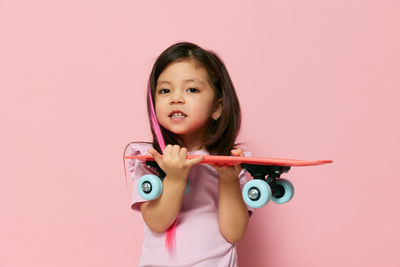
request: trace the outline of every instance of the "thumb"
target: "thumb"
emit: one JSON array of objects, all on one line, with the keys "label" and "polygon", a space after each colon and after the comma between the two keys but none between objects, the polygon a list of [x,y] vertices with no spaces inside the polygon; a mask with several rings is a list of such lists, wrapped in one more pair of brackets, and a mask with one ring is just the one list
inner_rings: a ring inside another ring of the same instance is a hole
[{"label": "thumb", "polygon": [[162,155],[158,153],[158,151],[153,148],[149,149],[148,151],[153,157],[158,164],[162,159]]},{"label": "thumb", "polygon": [[204,156],[198,156],[200,157],[195,157],[191,159],[188,159],[188,162],[190,166],[192,166],[201,162],[202,160],[203,162]]}]

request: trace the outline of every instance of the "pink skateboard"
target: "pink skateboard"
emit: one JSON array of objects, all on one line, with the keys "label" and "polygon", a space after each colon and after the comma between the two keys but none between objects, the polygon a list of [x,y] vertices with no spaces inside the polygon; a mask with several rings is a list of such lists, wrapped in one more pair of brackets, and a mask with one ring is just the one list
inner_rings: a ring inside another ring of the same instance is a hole
[{"label": "pink skateboard", "polygon": [[[242,196],[246,204],[251,207],[256,208],[263,207],[271,198],[275,203],[282,204],[286,203],[293,197],[294,189],[292,183],[288,180],[280,178],[280,175],[289,171],[292,166],[311,166],[332,163],[332,160],[306,160],[284,159],[271,158],[251,157],[204,155],[204,159],[199,163],[204,164],[239,165],[240,164],[242,168],[247,170],[254,179],[246,183],[242,190]],[[151,155],[139,155],[137,156],[126,156],[125,159],[136,159],[141,161],[145,161],[147,165],[157,169],[159,176],[153,175],[146,175],[141,178],[138,184],[138,190],[141,196],[149,200],[155,199],[161,195],[162,191],[162,181],[165,175],[154,159]],[[189,155],[188,158],[201,157],[197,155]],[[186,193],[189,187],[187,186]]]},{"label": "pink skateboard", "polygon": [[[284,159],[271,158],[251,157],[228,156],[208,155],[203,155],[204,159],[199,163],[204,164],[213,164],[234,165],[238,165],[243,163],[250,164],[264,165],[287,166],[306,166],[319,165],[334,162],[331,160],[306,160]],[[127,156],[124,158],[131,159],[137,159],[143,161],[155,161],[152,155],[138,155],[136,156]],[[189,155],[188,158],[190,159],[195,158],[201,156],[195,155]]]}]

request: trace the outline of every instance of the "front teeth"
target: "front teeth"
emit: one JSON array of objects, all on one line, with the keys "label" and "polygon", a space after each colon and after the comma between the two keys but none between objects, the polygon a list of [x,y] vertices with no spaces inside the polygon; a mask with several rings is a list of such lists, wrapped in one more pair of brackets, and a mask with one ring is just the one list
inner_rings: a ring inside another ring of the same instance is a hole
[{"label": "front teeth", "polygon": [[182,117],[186,117],[181,113],[174,113],[174,115],[173,113],[171,117],[176,117],[174,118],[180,117],[178,118]]}]

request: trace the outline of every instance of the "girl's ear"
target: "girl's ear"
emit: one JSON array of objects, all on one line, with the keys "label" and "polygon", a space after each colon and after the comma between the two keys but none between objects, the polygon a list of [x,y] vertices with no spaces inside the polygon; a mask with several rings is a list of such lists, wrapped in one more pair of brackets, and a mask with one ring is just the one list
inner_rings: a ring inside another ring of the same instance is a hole
[{"label": "girl's ear", "polygon": [[214,110],[212,114],[211,115],[211,116],[213,120],[217,120],[222,114],[222,99],[218,99],[215,104],[214,106]]}]

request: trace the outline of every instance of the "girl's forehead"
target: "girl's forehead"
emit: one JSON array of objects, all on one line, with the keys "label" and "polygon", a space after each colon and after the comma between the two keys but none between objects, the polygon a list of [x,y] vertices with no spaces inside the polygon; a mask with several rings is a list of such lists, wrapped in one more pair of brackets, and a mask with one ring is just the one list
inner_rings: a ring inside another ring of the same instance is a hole
[{"label": "girl's forehead", "polygon": [[162,72],[158,78],[158,81],[162,81],[181,80],[181,79],[188,80],[199,80],[205,82],[208,80],[208,76],[207,72],[203,66],[202,66],[196,61],[192,59],[187,60],[183,60],[174,62],[169,64]]}]

